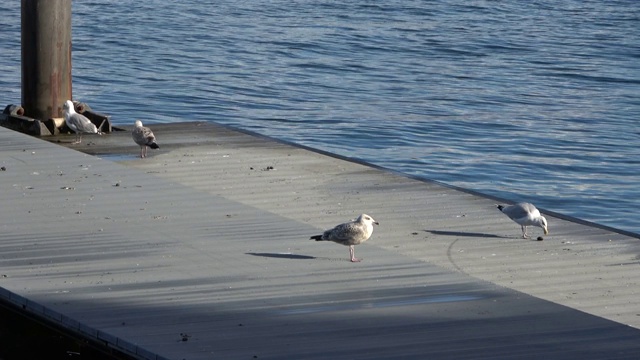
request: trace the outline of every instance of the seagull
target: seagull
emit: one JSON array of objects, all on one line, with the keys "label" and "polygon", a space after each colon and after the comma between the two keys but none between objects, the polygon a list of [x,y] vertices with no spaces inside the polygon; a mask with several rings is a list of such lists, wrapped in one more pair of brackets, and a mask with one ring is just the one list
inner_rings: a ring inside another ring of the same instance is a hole
[{"label": "seagull", "polygon": [[332,241],[349,247],[350,259],[351,262],[358,262],[362,261],[354,256],[354,246],[362,243],[368,240],[372,234],[373,230],[373,224],[379,225],[380,224],[367,214],[361,214],[357,219],[349,222],[338,225],[331,229],[327,230],[321,235],[311,236],[309,239],[319,241]]},{"label": "seagull", "polygon": [[96,134],[101,135],[102,133],[98,131],[97,127],[86,117],[84,115],[76,113],[72,100],[67,100],[63,106],[63,113],[66,125],[72,130],[76,133],[76,140],[71,144],[76,144],[81,143],[82,135],[83,133]]},{"label": "seagull", "polygon": [[527,230],[527,226],[535,226],[542,227],[546,236],[549,232],[546,218],[542,216],[537,208],[531,203],[522,202],[514,205],[507,206],[497,205],[497,208],[515,222],[521,225],[523,238],[528,238]]},{"label": "seagull", "polygon": [[141,149],[140,152],[140,157],[145,159],[147,152],[147,148],[150,147],[153,149],[159,149],[159,146],[156,142],[155,136],[152,131],[148,127],[144,127],[140,120],[135,120],[135,126],[132,132],[132,136],[135,143],[139,145]]}]

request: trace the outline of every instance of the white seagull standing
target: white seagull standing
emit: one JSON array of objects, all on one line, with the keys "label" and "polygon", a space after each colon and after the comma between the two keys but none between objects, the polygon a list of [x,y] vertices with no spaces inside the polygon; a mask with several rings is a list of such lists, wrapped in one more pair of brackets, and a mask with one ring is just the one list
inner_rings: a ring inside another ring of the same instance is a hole
[{"label": "white seagull standing", "polygon": [[156,142],[155,136],[152,131],[148,127],[144,127],[140,120],[135,120],[135,126],[132,132],[132,136],[135,143],[139,145],[141,149],[140,152],[140,157],[145,159],[147,152],[147,148],[150,147],[153,149],[159,149],[159,146]]},{"label": "white seagull standing", "polygon": [[81,143],[83,133],[96,134],[101,134],[96,127],[88,118],[81,114],[76,113],[74,107],[72,100],[67,100],[63,105],[63,113],[66,125],[72,130],[76,133],[76,140],[71,144],[76,144]]},{"label": "white seagull standing", "polygon": [[497,205],[497,208],[515,222],[521,225],[523,238],[528,238],[527,230],[527,226],[535,226],[542,227],[546,236],[549,232],[546,218],[542,216],[537,208],[533,204],[524,202],[509,206]]},{"label": "white seagull standing", "polygon": [[351,262],[358,262],[362,261],[354,256],[354,246],[362,243],[369,239],[373,231],[373,224],[379,225],[380,224],[368,215],[362,213],[356,220],[338,225],[331,229],[327,230],[321,235],[310,236],[310,239],[318,241],[332,241],[349,247],[350,257]]}]

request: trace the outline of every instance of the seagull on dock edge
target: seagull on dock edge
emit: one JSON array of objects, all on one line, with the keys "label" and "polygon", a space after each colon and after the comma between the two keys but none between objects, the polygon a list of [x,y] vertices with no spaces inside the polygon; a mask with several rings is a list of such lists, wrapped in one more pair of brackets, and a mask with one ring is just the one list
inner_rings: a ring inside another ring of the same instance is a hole
[{"label": "seagull on dock edge", "polygon": [[496,205],[499,210],[505,214],[512,220],[522,226],[522,238],[528,238],[527,229],[528,226],[537,226],[543,229],[545,235],[549,234],[548,227],[546,218],[542,216],[537,208],[533,204],[525,202],[509,205],[511,206]]}]

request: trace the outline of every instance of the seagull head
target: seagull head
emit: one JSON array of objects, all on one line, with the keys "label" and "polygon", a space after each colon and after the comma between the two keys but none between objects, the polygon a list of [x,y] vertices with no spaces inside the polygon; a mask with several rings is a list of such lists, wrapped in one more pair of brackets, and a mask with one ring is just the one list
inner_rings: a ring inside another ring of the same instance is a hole
[{"label": "seagull head", "polygon": [[361,214],[358,218],[357,220],[360,222],[371,224],[379,225],[379,223],[373,219],[373,218],[366,214]]},{"label": "seagull head", "polygon": [[134,124],[135,124],[135,127],[142,127],[143,125],[141,121],[140,120],[136,120]]},{"label": "seagull head", "polygon": [[544,234],[547,235],[548,235],[549,231],[548,230],[548,226],[546,218],[542,216],[540,216],[539,221],[539,226],[544,230]]},{"label": "seagull head", "polygon": [[69,113],[74,113],[75,111],[73,103],[71,100],[67,100],[63,105],[63,111],[65,111]]}]

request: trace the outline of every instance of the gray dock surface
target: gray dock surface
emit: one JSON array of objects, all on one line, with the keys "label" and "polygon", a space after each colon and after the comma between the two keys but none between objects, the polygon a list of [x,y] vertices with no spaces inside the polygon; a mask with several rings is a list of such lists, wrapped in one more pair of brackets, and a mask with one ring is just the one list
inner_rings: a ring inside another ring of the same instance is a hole
[{"label": "gray dock surface", "polygon": [[[495,200],[462,191],[208,123],[181,123],[152,126],[161,148],[142,160],[128,131],[83,138],[83,145],[70,145],[73,135],[42,140],[0,128],[0,183],[3,204],[0,223],[0,299],[143,359],[515,359],[636,359],[640,357],[640,302],[638,298],[640,263],[640,239],[560,216],[547,216],[551,233],[542,241],[520,239],[520,228],[495,208]],[[310,241],[308,237],[365,212],[380,222],[369,241],[355,248],[361,263],[348,262],[348,248],[332,243]],[[542,234],[540,228],[532,228],[534,238]]]}]

